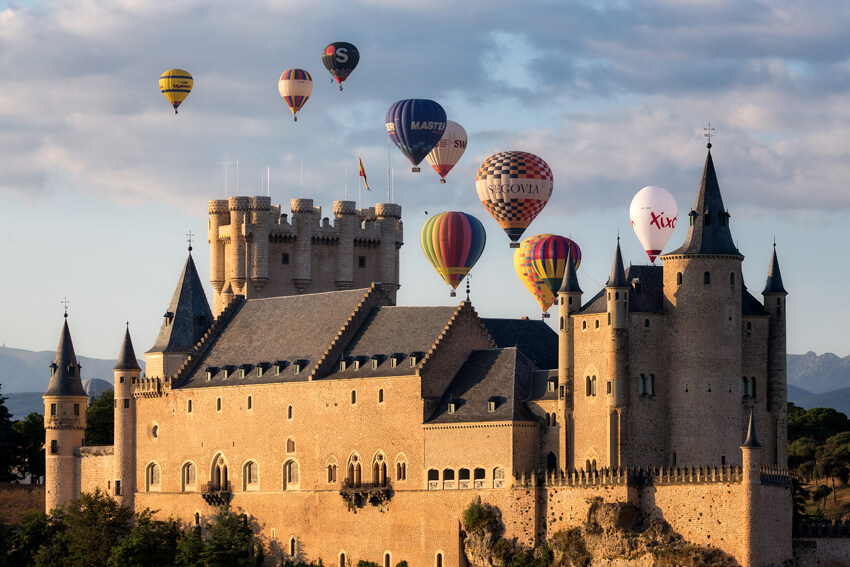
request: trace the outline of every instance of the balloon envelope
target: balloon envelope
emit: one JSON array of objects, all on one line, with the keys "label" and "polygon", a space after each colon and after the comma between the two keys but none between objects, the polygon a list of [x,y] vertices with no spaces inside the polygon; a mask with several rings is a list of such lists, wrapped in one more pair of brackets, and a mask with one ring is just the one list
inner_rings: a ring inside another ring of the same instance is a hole
[{"label": "balloon envelope", "polygon": [[555,296],[562,284],[566,267],[568,249],[570,254],[570,258],[577,270],[581,261],[581,251],[577,244],[568,238],[556,235],[548,235],[532,244],[530,252],[532,267],[536,275]]},{"label": "balloon envelope", "polygon": [[341,83],[347,79],[350,74],[358,64],[360,57],[358,49],[352,44],[347,42],[333,42],[324,48],[322,55],[322,60],[323,64],[340,86],[340,90],[342,90]]},{"label": "balloon envelope", "polygon": [[670,237],[677,223],[678,209],[675,199],[666,189],[655,186],[647,186],[640,190],[634,197],[630,206],[630,217],[633,228],[653,264],[660,254]]},{"label": "balloon envelope", "polygon": [[543,312],[546,312],[554,302],[555,296],[537,275],[534,270],[532,265],[531,252],[533,245],[537,242],[547,237],[553,235],[547,234],[540,234],[524,240],[514,253],[514,268],[519,278],[539,304]]},{"label": "balloon envelope", "polygon": [[448,120],[446,124],[446,128],[439,142],[430,152],[425,158],[428,162],[441,178],[440,182],[445,184],[445,177],[456,164],[464,153],[467,145],[467,133],[461,125],[453,121]]},{"label": "balloon envelope", "polygon": [[446,283],[455,289],[481,256],[486,242],[486,234],[482,223],[474,216],[461,212],[444,212],[430,218],[423,226],[420,237],[422,249],[428,259]]},{"label": "balloon envelope", "polygon": [[545,206],[551,196],[553,188],[553,176],[548,164],[541,158],[531,153],[519,151],[509,151],[495,154],[486,159],[479,168],[476,178],[476,189],[480,200],[491,214],[514,242],[518,240],[529,225]]},{"label": "balloon envelope", "polygon": [[170,69],[162,74],[159,80],[159,86],[163,95],[172,105],[177,115],[177,109],[190,93],[193,86],[193,79],[190,73],[181,69]]},{"label": "balloon envelope", "polygon": [[294,117],[303,106],[312,92],[312,79],[310,75],[307,71],[300,69],[290,69],[283,72],[279,80],[279,91],[281,96],[288,105]]},{"label": "balloon envelope", "polygon": [[443,108],[437,103],[431,100],[423,99],[408,99],[398,101],[391,106],[386,115],[385,123],[389,137],[412,164],[414,172],[419,171],[418,165],[440,140],[446,128],[446,114]]}]

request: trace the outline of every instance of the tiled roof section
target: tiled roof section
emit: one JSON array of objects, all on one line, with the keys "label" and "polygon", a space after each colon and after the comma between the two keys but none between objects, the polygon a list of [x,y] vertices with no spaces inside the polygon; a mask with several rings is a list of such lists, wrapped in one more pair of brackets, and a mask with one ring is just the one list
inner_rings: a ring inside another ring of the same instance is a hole
[{"label": "tiled roof section", "polygon": [[742,316],[767,316],[768,314],[761,302],[748,291],[745,285],[742,285]]},{"label": "tiled roof section", "polygon": [[548,369],[557,368],[558,360],[558,335],[545,322],[538,320],[512,319],[482,319],[483,324],[499,348],[516,347],[540,369]]},{"label": "tiled roof section", "polygon": [[[343,356],[347,362],[346,370],[341,370],[338,360],[329,374],[323,377],[328,379],[341,378],[362,378],[380,376],[408,375],[413,373],[410,363],[410,353],[419,353],[420,358],[431,349],[458,309],[450,306],[429,307],[381,306],[372,309],[366,320],[343,351]],[[390,358],[395,354],[400,355],[394,368]],[[377,368],[372,368],[373,356],[377,363]],[[355,361],[360,361],[359,368],[355,369]]]},{"label": "tiled roof section", "polygon": [[623,261],[618,236],[616,250],[611,272],[606,287],[628,287],[628,283],[626,279]]},{"label": "tiled roof section", "polygon": [[567,262],[561,287],[558,291],[560,293],[569,293],[574,292],[583,293],[578,282],[575,268],[575,264],[571,257],[571,250],[568,246]]},{"label": "tiled roof section", "polygon": [[787,294],[783,284],[777,256],[775,244],[774,247],[771,262],[765,287],[762,294]]},{"label": "tiled roof section", "polygon": [[51,368],[53,370],[45,396],[76,396],[87,397],[80,378],[81,368],[77,361],[66,317],[62,330],[55,358]]},{"label": "tiled roof section", "polygon": [[[544,400],[558,400],[558,372],[556,368],[551,370],[536,370],[533,372],[531,390],[529,396],[529,400],[537,401]],[[550,381],[553,386],[550,390]]]},{"label": "tiled roof section", "polygon": [[581,315],[599,313],[605,313],[607,310],[606,290],[604,288],[597,293],[597,294],[587,301],[584,305],[576,314]]},{"label": "tiled roof section", "polygon": [[135,354],[128,327],[127,326],[121,348],[114,370],[140,370]]},{"label": "tiled roof section", "polygon": [[[624,278],[630,287],[629,292],[629,312],[640,313],[663,313],[663,267],[651,265],[643,266],[637,266],[631,265],[626,272]],[[602,289],[585,304],[577,314],[581,315],[607,312],[607,303],[605,289]]]},{"label": "tiled roof section", "polygon": [[170,304],[167,310],[161,329],[154,345],[148,352],[166,352],[187,353],[192,352],[196,344],[212,323],[213,319],[204,291],[192,258],[190,253],[187,260]]},{"label": "tiled roof section", "polygon": [[741,256],[733,241],[729,225],[729,215],[724,207],[710,150],[707,155],[703,174],[694,208],[689,214],[689,227],[685,242],[681,248],[664,255],[697,254],[715,254]]},{"label": "tiled roof section", "polygon": [[[198,387],[266,383],[307,380],[314,366],[360,303],[371,289],[353,290],[249,300],[243,302],[240,308],[212,341],[211,346],[196,364],[180,387]],[[259,377],[257,368],[260,363],[265,363],[263,375]],[[284,361],[279,373],[275,372],[274,363]],[[302,361],[300,371],[296,373],[296,361]],[[244,367],[246,378],[238,377]],[[224,369],[230,370],[230,376],[226,379]],[[213,376],[207,380],[208,368]]]},{"label": "tiled roof section", "polygon": [[[528,398],[535,367],[516,347],[503,349],[475,350],[471,352],[446,391],[427,424],[444,424],[474,422],[513,421],[533,422],[537,420],[523,402]],[[449,414],[449,401],[454,401],[456,410]],[[492,399],[495,403],[494,411],[489,411],[489,403]]]}]

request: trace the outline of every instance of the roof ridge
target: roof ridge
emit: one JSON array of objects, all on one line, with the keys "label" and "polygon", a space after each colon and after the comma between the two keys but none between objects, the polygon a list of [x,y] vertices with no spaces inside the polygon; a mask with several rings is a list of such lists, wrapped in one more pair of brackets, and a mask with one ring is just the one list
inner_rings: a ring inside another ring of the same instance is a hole
[{"label": "roof ridge", "polygon": [[416,373],[421,376],[421,372],[426,368],[438,346],[448,334],[453,327],[455,323],[462,314],[469,312],[475,316],[479,326],[484,332],[489,339],[493,349],[497,347],[495,341],[481,320],[476,311],[470,302],[463,301],[457,308],[442,331],[423,358],[422,362],[418,366]]}]

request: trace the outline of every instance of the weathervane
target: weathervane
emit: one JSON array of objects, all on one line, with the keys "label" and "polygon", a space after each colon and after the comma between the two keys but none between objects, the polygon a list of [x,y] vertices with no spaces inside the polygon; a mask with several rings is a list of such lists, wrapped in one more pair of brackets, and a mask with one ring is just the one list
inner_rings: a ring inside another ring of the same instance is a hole
[{"label": "weathervane", "polygon": [[712,146],[711,141],[715,129],[711,127],[710,122],[709,120],[708,127],[704,129],[705,133],[704,134],[704,138],[705,136],[708,140],[707,147],[709,150]]},{"label": "weathervane", "polygon": [[192,247],[192,239],[194,235],[191,230],[185,235],[188,237],[187,241],[189,244],[188,250],[191,252],[193,248]]},{"label": "weathervane", "polygon": [[63,300],[59,303],[63,304],[64,308],[64,318],[66,318],[67,320],[68,314],[68,309],[69,301],[67,300],[67,296],[65,296]]}]

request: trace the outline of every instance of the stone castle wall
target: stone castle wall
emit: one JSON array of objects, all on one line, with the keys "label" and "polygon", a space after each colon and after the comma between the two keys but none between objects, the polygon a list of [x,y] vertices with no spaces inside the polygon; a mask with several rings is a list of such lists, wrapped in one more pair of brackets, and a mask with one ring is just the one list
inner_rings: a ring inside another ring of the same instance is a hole
[{"label": "stone castle wall", "polygon": [[77,483],[75,492],[78,497],[81,493],[93,493],[96,488],[111,496],[115,494],[112,488],[112,480],[114,476],[114,448],[110,446],[89,446],[79,448],[74,451],[74,458],[75,476]]},{"label": "stone castle wall", "polygon": [[36,509],[40,511],[44,511],[45,505],[45,485],[40,485],[22,484],[0,483],[0,515],[2,515],[2,521],[7,524],[14,524],[19,522],[26,511]]}]

